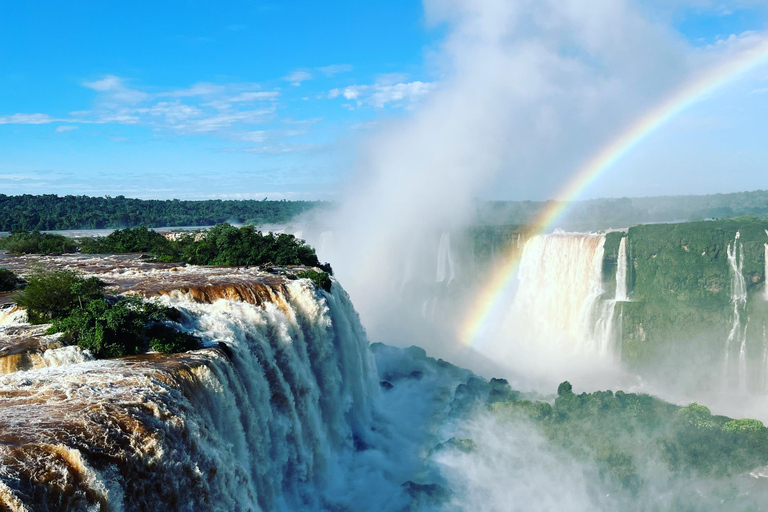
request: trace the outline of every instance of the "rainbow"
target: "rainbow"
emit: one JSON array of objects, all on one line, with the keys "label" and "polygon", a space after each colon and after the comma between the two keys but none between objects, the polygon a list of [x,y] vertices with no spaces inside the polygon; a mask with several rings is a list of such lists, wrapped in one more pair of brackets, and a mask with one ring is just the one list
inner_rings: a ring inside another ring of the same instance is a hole
[{"label": "rainbow", "polygon": [[[768,60],[768,38],[740,53],[734,58],[701,74],[640,118],[620,135],[597,153],[581,167],[563,189],[557,194],[556,199],[537,216],[527,230],[525,238],[545,232],[563,213],[574,199],[595,180],[657,129],[713,91],[735,80],[741,75]],[[520,261],[521,251],[516,251],[490,278],[475,301],[473,307],[461,327],[460,338],[463,343],[471,346],[488,327],[490,319],[495,317],[503,305],[502,299],[508,295]]]}]

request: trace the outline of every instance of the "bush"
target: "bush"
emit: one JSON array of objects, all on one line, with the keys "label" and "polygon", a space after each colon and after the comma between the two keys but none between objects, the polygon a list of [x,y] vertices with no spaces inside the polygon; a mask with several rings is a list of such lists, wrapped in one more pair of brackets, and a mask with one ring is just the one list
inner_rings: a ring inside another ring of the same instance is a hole
[{"label": "bush", "polygon": [[109,297],[104,294],[103,283],[94,277],[84,278],[72,271],[66,270],[46,271],[38,270],[28,278],[28,285],[14,296],[15,303],[26,309],[31,323],[52,322],[49,333],[64,332],[70,341],[100,358],[139,354],[151,349],[166,353],[186,351],[198,347],[199,343],[194,337],[179,331],[165,324],[172,310],[143,300],[137,297]]},{"label": "bush", "polygon": [[100,298],[91,300],[81,308],[77,308],[68,316],[54,320],[48,332],[65,332],[79,347],[90,350],[98,358],[118,357],[143,353],[150,349],[168,353],[186,351],[200,346],[194,337],[176,330],[162,323],[167,318],[168,310],[160,306],[146,302],[137,297],[125,297],[115,300]]},{"label": "bush", "polygon": [[10,291],[15,289],[17,284],[20,282],[19,278],[9,269],[0,268],[0,291]]},{"label": "bush", "polygon": [[330,266],[321,265],[315,253],[314,249],[292,235],[288,234],[261,233],[252,226],[237,228],[225,223],[216,225],[200,240],[196,241],[190,237],[186,237],[179,241],[179,248],[183,261],[197,265],[212,265],[237,266],[270,264],[279,266],[300,265],[319,267],[326,271],[330,271]]},{"label": "bush", "polygon": [[0,249],[4,249],[13,254],[58,254],[76,252],[77,248],[77,244],[71,239],[58,234],[40,233],[39,231],[25,232],[13,232],[9,237],[0,238]]},{"label": "bush", "polygon": [[306,278],[312,280],[315,286],[319,287],[325,290],[330,293],[332,284],[329,274],[325,272],[319,272],[312,270],[305,270],[298,273],[296,277],[302,278]]},{"label": "bush", "polygon": [[81,243],[81,252],[89,254],[113,254],[142,252],[151,253],[158,259],[162,258],[171,261],[178,261],[178,255],[172,242],[157,232],[142,226],[131,229],[119,229],[114,231],[106,237],[84,239]]},{"label": "bush", "polygon": [[81,307],[90,300],[103,297],[102,282],[96,278],[83,278],[73,271],[67,270],[59,270],[47,272],[38,270],[27,279],[28,283],[24,289],[14,295],[13,300],[21,307],[26,308],[31,324],[42,323],[70,314],[75,307]]}]

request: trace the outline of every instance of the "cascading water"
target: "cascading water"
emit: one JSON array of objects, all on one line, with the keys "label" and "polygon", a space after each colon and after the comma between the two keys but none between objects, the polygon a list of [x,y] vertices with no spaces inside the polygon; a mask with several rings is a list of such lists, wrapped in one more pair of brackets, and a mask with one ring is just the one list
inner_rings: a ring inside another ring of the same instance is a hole
[{"label": "cascading water", "polygon": [[519,270],[519,285],[513,305],[515,323],[527,330],[521,334],[527,339],[540,344],[555,344],[558,349],[579,353],[597,354],[600,358],[610,356],[614,350],[607,337],[613,317],[613,308],[603,308],[599,298],[603,295],[602,272],[605,236],[598,234],[580,234],[556,233],[549,235],[541,235],[530,238],[525,244]]},{"label": "cascading water", "polygon": [[617,256],[616,285],[615,301],[628,301],[627,290],[627,268],[628,262],[626,244],[627,238],[622,236],[620,243]]},{"label": "cascading water", "polygon": [[436,276],[436,282],[440,283],[444,282],[449,283],[455,279],[455,270],[454,261],[451,252],[450,235],[447,231],[441,234],[438,250]]},{"label": "cascading water", "polygon": [[[745,393],[747,385],[746,352],[746,345],[748,320],[746,308],[747,304],[747,295],[746,282],[743,275],[744,255],[739,232],[737,232],[733,243],[727,245],[727,258],[729,263],[731,276],[731,301],[733,308],[733,321],[731,329],[726,340],[724,366],[724,376],[726,384],[730,386],[736,383],[740,392]],[[738,346],[738,354],[737,367],[734,372],[732,368],[732,353]]]},{"label": "cascading water", "polygon": [[[764,297],[768,302],[768,243],[765,243],[764,246]],[[768,230],[765,230],[767,236],[768,234]]]},{"label": "cascading water", "polygon": [[90,361],[59,368],[12,373],[0,378],[0,390],[6,398],[0,418],[0,432],[13,443],[0,442],[0,502],[20,510],[102,509],[119,510],[154,510],[159,502],[178,510],[294,510],[336,506],[323,492],[329,468],[339,464],[345,454],[365,445],[370,432],[371,402],[378,389],[376,371],[364,332],[346,293],[334,283],[332,295],[315,291],[305,279],[270,288],[271,299],[258,305],[230,299],[201,304],[193,293],[172,292],[156,299],[183,312],[183,325],[211,347],[177,356],[151,355],[103,361]]}]

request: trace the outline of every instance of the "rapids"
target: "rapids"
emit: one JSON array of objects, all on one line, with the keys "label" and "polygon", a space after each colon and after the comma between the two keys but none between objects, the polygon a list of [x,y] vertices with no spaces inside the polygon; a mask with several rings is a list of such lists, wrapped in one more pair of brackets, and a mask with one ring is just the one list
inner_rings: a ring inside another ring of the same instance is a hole
[{"label": "rapids", "polygon": [[0,419],[0,503],[13,510],[154,510],[159,502],[175,510],[272,510],[317,509],[324,503],[330,468],[371,441],[372,402],[378,394],[377,375],[366,337],[346,293],[336,283],[331,294],[316,290],[308,281],[266,277],[259,282],[185,288],[153,293],[157,300],[182,312],[181,327],[205,340],[205,349],[177,355],[149,355],[91,362],[73,346],[43,351],[41,358],[49,368],[29,369],[0,377],[0,394],[3,398]]}]

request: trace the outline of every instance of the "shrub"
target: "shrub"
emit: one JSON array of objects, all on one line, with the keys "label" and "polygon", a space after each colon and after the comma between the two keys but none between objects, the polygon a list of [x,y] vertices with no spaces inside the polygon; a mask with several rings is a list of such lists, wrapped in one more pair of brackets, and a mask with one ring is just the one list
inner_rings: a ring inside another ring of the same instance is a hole
[{"label": "shrub", "polygon": [[249,226],[238,228],[225,223],[214,226],[209,230],[204,238],[196,241],[190,237],[186,237],[179,241],[179,247],[183,261],[198,265],[219,265],[234,266],[271,264],[280,266],[293,265],[302,265],[322,268],[326,271],[331,271],[329,266],[320,264],[313,248],[291,234],[262,233]]},{"label": "shrub", "polygon": [[316,286],[321,288],[325,290],[330,293],[332,284],[329,274],[326,272],[319,272],[312,270],[305,270],[298,273],[296,277],[310,279]]},{"label": "shrub", "polygon": [[9,269],[0,268],[0,291],[9,291],[14,290],[16,286],[20,281],[18,277]]},{"label": "shrub", "polygon": [[77,248],[77,244],[72,239],[56,234],[42,233],[38,231],[26,232],[21,231],[13,233],[7,237],[0,239],[0,249],[4,249],[13,254],[56,254],[76,252]]},{"label": "shrub", "polygon": [[178,256],[173,243],[156,231],[141,226],[136,228],[120,229],[114,231],[106,237],[84,239],[81,243],[81,252],[91,254],[106,254],[125,253],[146,252],[170,261],[178,261]]},{"label": "shrub", "polygon": [[116,357],[139,354],[151,349],[167,353],[186,351],[200,346],[194,337],[176,330],[162,323],[167,318],[168,310],[160,306],[146,302],[137,297],[123,297],[116,300],[101,298],[91,300],[81,308],[74,309],[68,316],[54,320],[48,332],[64,332],[81,348],[90,350],[97,358]]},{"label": "shrub", "polygon": [[28,317],[31,323],[42,323],[68,315],[77,306],[81,307],[90,300],[103,297],[102,282],[96,278],[83,278],[73,271],[67,270],[57,270],[48,272],[38,270],[27,279],[28,283],[24,289],[14,295],[13,300],[21,307],[27,309]]}]

